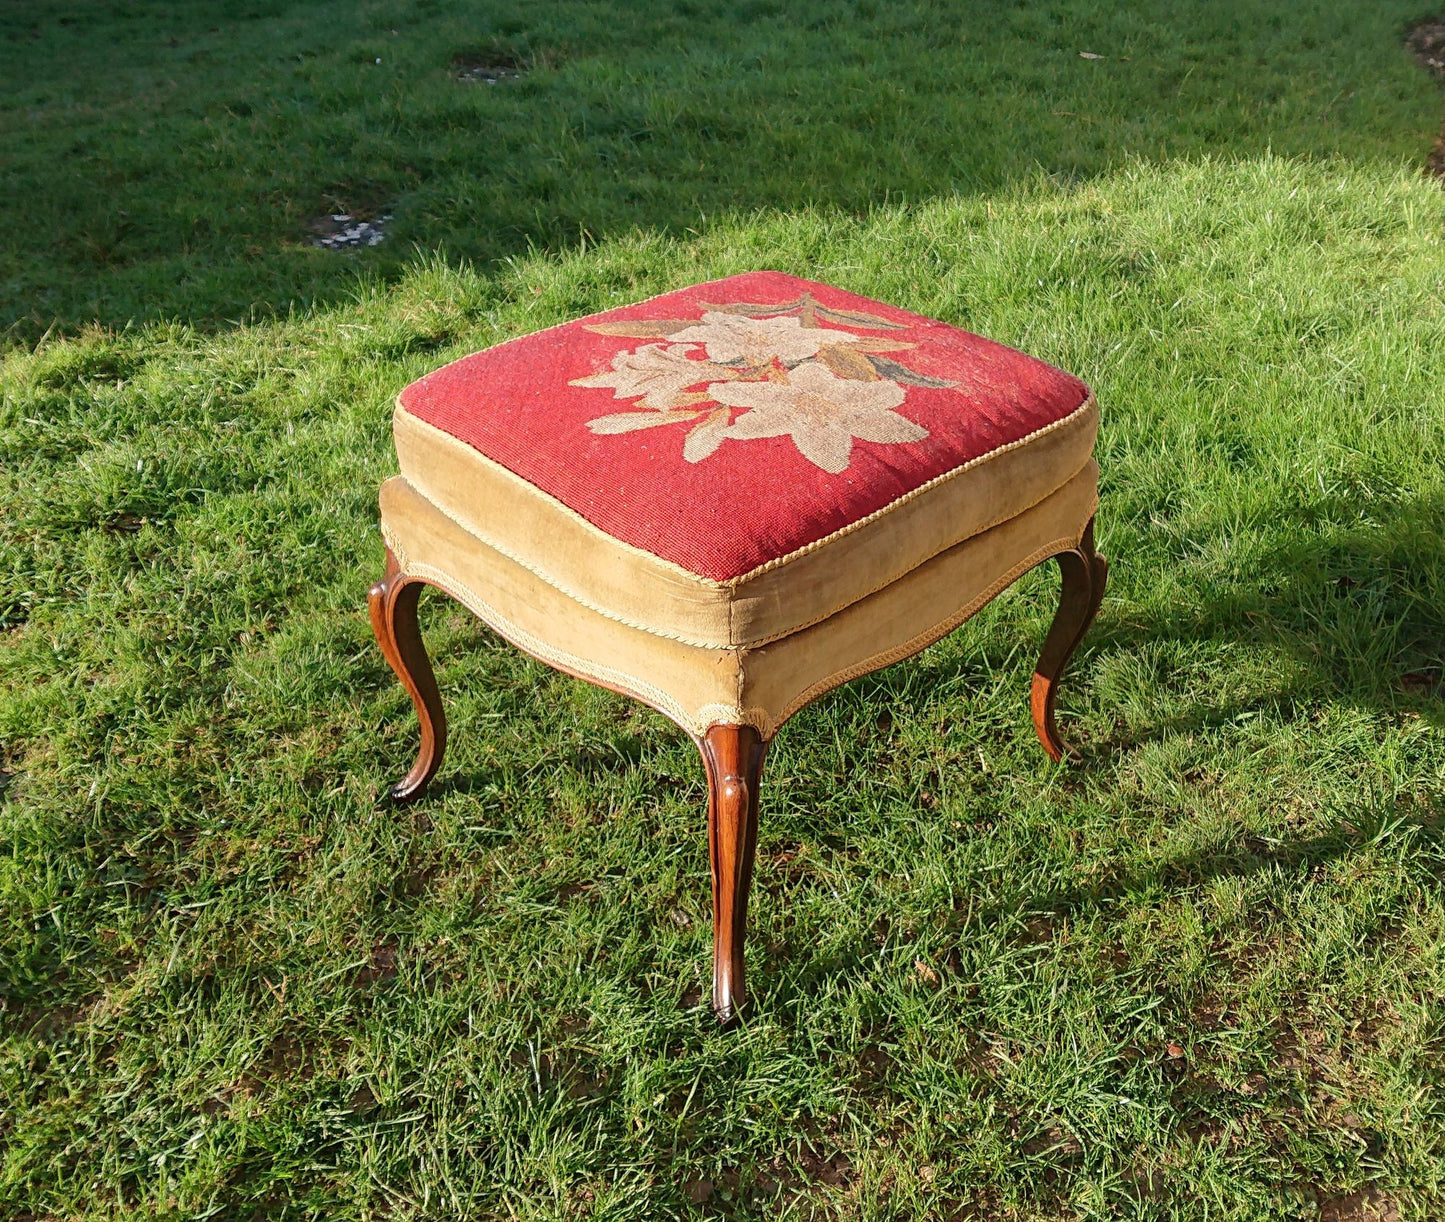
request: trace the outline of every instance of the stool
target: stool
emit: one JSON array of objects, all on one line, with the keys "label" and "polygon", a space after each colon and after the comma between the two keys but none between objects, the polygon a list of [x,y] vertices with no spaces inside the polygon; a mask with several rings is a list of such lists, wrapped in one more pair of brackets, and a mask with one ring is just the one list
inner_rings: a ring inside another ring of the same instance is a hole
[{"label": "stool", "polygon": [[412,770],[390,790],[397,802],[419,797],[441,763],[447,732],[437,685],[418,629],[417,596],[425,583],[447,592],[513,645],[555,668],[643,701],[682,727],[700,748],[706,771],[714,925],[713,1010],[727,1026],[745,1001],[743,941],[757,830],[762,763],[769,743],[792,714],[837,685],[915,654],[953,629],[1032,567],[1053,556],[1062,570],[1062,598],[1033,677],[1031,715],[1046,752],[1057,761],[1066,753],[1053,719],[1058,677],[1099,609],[1108,567],[1092,543],[1098,470],[1091,456],[1099,417],[1087,386],[1048,364],[943,323],[793,276],[758,271],[694,286],[518,338],[456,361],[403,389],[392,422],[401,474],[381,485],[381,528],[387,547],[385,576],[370,591],[371,621],[380,646],[415,703],[422,745]]}]

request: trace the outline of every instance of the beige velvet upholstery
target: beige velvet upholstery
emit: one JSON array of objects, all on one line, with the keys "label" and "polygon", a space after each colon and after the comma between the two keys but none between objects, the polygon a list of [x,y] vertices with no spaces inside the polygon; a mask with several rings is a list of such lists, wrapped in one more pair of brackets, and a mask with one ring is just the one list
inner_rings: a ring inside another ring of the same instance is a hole
[{"label": "beige velvet upholstery", "polygon": [[1030,567],[1078,543],[1097,506],[1097,468],[1089,455],[1097,420],[1090,402],[1088,409],[1021,447],[929,488],[868,522],[731,585],[711,583],[606,538],[575,516],[471,451],[451,451],[444,434],[400,424],[396,435],[404,473],[381,487],[381,528],[403,572],[445,589],[510,642],[553,666],[633,696],[657,709],[695,736],[717,723],[751,724],[768,738],[798,709],[834,686],[913,654],[957,626]]},{"label": "beige velvet upholstery", "polygon": [[388,563],[367,598],[375,638],[416,708],[420,746],[412,768],[387,791],[396,803],[420,798],[440,766],[448,735],[443,702],[419,627],[418,596],[427,582],[456,598],[509,642],[553,667],[644,701],[680,725],[697,743],[708,778],[708,856],[713,898],[713,1009],[724,1026],[734,1022],[746,997],[743,947],[767,744],[795,712],[841,683],[912,656],[956,627],[1030,568],[1058,557],[1060,602],[1030,679],[1030,715],[1045,753],[1058,762],[1072,750],[1059,734],[1054,712],[1058,678],[1100,607],[1109,568],[1092,541],[1099,471],[1092,457],[1099,417],[1087,385],[1067,372],[952,325],[782,273],[761,270],[684,288],[494,345],[429,373],[400,392],[392,423],[401,474],[383,483],[379,502]]},{"label": "beige velvet upholstery", "polygon": [[[1090,467],[1099,418],[1091,397],[1070,414],[1031,435],[956,468],[846,528],[729,581],[710,580],[614,538],[500,464],[399,406],[394,414],[394,436],[401,471],[415,495],[446,516],[460,532],[452,557],[466,546],[484,546],[490,563],[509,562],[571,601],[554,605],[583,609],[649,635],[706,650],[752,649],[784,640],[881,591],[968,538],[993,530],[1045,501]],[[456,559],[443,562],[424,550],[412,550],[413,557],[446,573]],[[1092,507],[1062,532],[1076,541]]]}]

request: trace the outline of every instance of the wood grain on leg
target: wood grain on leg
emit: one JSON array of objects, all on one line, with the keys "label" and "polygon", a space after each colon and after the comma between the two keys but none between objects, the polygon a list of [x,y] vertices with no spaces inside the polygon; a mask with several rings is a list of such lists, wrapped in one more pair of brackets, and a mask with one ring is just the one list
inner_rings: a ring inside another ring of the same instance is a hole
[{"label": "wood grain on leg", "polygon": [[446,721],[434,673],[419,631],[417,604],[424,583],[403,573],[393,553],[387,548],[385,575],[369,592],[370,615],[374,634],[387,660],[412,698],[420,725],[421,742],[418,757],[406,776],[391,787],[390,798],[403,804],[420,796],[440,765],[446,746]]},{"label": "wood grain on leg", "polygon": [[699,741],[708,777],[709,803],[709,842],[713,896],[714,940],[713,1009],[724,1028],[733,1024],[745,1002],[744,938],[757,834],[761,771],[767,745],[753,727],[745,725],[713,725]]},{"label": "wood grain on leg", "polygon": [[1035,728],[1046,752],[1057,762],[1067,753],[1077,754],[1063,742],[1057,730],[1054,709],[1058,683],[1068,661],[1095,618],[1104,594],[1108,568],[1106,559],[1095,550],[1092,518],[1084,531],[1078,548],[1056,555],[1062,578],[1061,602],[1043,647],[1032,681],[1031,708]]}]

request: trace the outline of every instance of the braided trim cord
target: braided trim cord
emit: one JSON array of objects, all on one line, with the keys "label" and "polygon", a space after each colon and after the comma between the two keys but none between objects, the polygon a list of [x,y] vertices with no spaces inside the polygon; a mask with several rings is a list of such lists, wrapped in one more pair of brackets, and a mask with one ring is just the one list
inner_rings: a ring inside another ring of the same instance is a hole
[{"label": "braided trim cord", "polygon": [[[727,585],[737,585],[796,559],[854,531],[894,511],[906,503],[967,472],[985,462],[1032,443],[1071,422],[1088,408],[1097,406],[1091,392],[1072,412],[1015,441],[1004,444],[936,476],[869,514],[829,534],[728,581]],[[967,538],[975,537],[984,531],[1020,515],[1068,483],[1066,478],[1062,483],[1051,489],[1031,505],[1019,508]],[[966,540],[955,540],[942,550]]]},{"label": "braided trim cord", "polygon": [[[985,462],[1029,444],[1048,433],[1068,425],[1095,403],[1091,395],[1073,413],[1023,438],[992,451],[944,473],[847,526],[724,583],[702,577],[641,548],[607,534],[583,516],[501,464],[438,427],[407,413],[410,423],[420,426],[444,446],[465,451],[467,461],[477,462],[547,503],[547,509],[580,526],[602,545],[618,549],[717,596],[720,610],[727,609],[727,641],[721,641],[660,627],[620,613],[582,591],[575,581],[561,582],[535,556],[523,553],[457,517],[449,508],[432,499],[405,475],[409,488],[461,530],[595,613],[621,624],[666,639],[702,648],[755,648],[813,626],[901,579],[907,573],[896,573],[801,622],[772,633],[738,640],[734,625],[736,608],[735,591],[747,582],[839,540]],[[1088,464],[1087,456],[1083,465],[1029,504],[1016,508],[999,518],[993,518],[964,538],[950,540],[918,562],[921,566],[944,552],[1034,509],[1074,479]]]},{"label": "braided trim cord", "polygon": [[[1098,407],[1091,393],[1072,412],[1022,437],[1000,446],[937,475],[863,517],[735,577],[722,580],[705,577],[655,553],[611,535],[571,507],[475,447],[409,411],[398,399],[393,414],[404,413],[412,422],[437,435],[444,444],[463,448],[469,461],[478,461],[510,481],[524,485],[531,493],[549,503],[549,507],[585,529],[604,543],[639,556],[668,572],[709,590],[729,591],[862,528],[919,497],[993,459],[1036,442],[1043,437],[1074,422],[1082,414]],[[530,563],[515,556],[489,540],[483,540],[555,585],[555,581]],[[979,533],[1033,508],[1033,504],[1018,508],[974,534]],[[1033,503],[1039,503],[1078,472],[1073,473]],[[962,540],[954,540],[943,549]]]}]

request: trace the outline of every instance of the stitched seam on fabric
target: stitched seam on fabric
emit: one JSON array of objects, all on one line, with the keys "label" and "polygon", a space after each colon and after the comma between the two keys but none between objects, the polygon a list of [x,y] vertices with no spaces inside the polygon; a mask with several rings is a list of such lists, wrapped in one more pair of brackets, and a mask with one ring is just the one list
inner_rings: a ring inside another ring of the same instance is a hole
[{"label": "stitched seam on fabric", "polygon": [[402,560],[402,551],[393,547],[403,572],[429,581],[464,605],[513,646],[547,664],[565,663],[571,669],[612,683],[629,695],[666,716],[686,732],[700,735],[711,725],[720,723],[752,725],[766,739],[775,732],[773,720],[764,708],[742,709],[740,697],[732,706],[715,701],[702,706],[690,716],[681,704],[657,688],[614,669],[590,663],[576,655],[552,647],[505,618],[465,584],[426,564],[410,566]]},{"label": "stitched seam on fabric", "polygon": [[[694,573],[684,567],[608,533],[557,498],[459,438],[409,412],[398,403],[394,413],[403,412],[411,419],[439,437],[444,444],[463,449],[469,459],[480,459],[482,463],[548,502],[550,506],[600,539],[687,580],[711,589],[722,590],[727,587],[725,583]],[[547,577],[519,558],[518,562],[541,576]],[[516,558],[499,546],[490,544],[511,558]],[[482,538],[472,527],[463,527],[477,537]],[[553,586],[558,583],[547,578]]]},{"label": "stitched seam on fabric", "polygon": [[704,649],[728,649],[734,647],[728,643],[712,642],[691,638],[633,620],[579,595],[562,585],[547,573],[512,551],[479,534],[470,526],[460,520],[445,507],[430,499],[402,476],[412,492],[466,535],[514,563],[566,597],[593,612],[612,621],[657,637]]},{"label": "stitched seam on fabric", "polygon": [[735,653],[735,658],[738,663],[733,676],[733,702],[735,706],[741,707],[743,701],[746,684],[746,678],[743,664],[744,658],[744,651],[738,649]]},{"label": "stitched seam on fabric", "polygon": [[[774,736],[790,718],[814,700],[846,682],[911,657],[950,633],[1025,573],[1051,557],[1078,545],[1083,529],[1075,536],[1062,536],[1031,553],[957,611],[906,642],[832,674],[806,688],[775,717],[761,706],[742,707],[743,670],[737,674],[737,695],[732,706],[711,702],[689,715],[681,704],[654,686],[625,673],[599,665],[553,647],[511,622],[466,585],[428,564],[409,564],[404,549],[383,523],[381,531],[403,572],[431,581],[460,602],[511,643],[545,663],[572,669],[615,684],[637,699],[657,709],[689,733],[702,734],[710,724],[752,724],[765,739]],[[1087,521],[1095,517],[1099,501],[1095,495]]]},{"label": "stitched seam on fabric", "polygon": [[[611,610],[569,589],[516,553],[479,534],[444,507],[432,500],[406,480],[408,488],[458,528],[585,608],[623,626],[693,647],[712,650],[745,649],[759,648],[815,626],[862,600],[888,588],[946,552],[974,540],[1036,507],[1066,486],[1068,482],[1055,488],[1023,510],[992,522],[978,531],[927,556],[911,569],[896,575],[810,619],[769,635],[736,642],[736,600],[727,602],[728,641],[720,642],[687,636],[638,621]],[[738,699],[742,699],[740,679]],[[1079,474],[1074,472],[1070,481]]]},{"label": "stitched seam on fabric", "polygon": [[[550,506],[608,544],[619,547],[648,563],[655,564],[708,589],[732,591],[742,581],[812,551],[893,510],[901,504],[980,463],[1015,449],[1074,419],[1091,402],[1091,397],[1077,411],[1020,441],[1001,448],[942,475],[852,525],[726,584],[706,578],[606,533],[545,491],[438,427],[406,413],[445,446],[464,449],[468,460],[477,460],[543,498]],[[415,487],[409,477],[404,477],[415,492],[461,529],[579,603],[614,621],[669,639],[706,648],[748,648],[761,646],[816,624],[854,603],[900,580],[914,569],[896,575],[808,620],[765,636],[737,640],[737,600],[727,599],[727,641],[720,643],[650,626],[624,616],[573,590],[530,559],[479,531]],[[1078,475],[1088,463],[1087,459],[1061,483],[1027,505],[997,519],[992,520],[965,538],[953,540],[921,559],[915,567],[1036,507]]]},{"label": "stitched seam on fabric", "polygon": [[[688,636],[641,622],[614,611],[571,590],[517,553],[478,533],[443,506],[433,501],[403,477],[412,491],[459,529],[589,610],[619,624],[664,639],[699,648],[718,650],[759,648],[815,626],[862,600],[890,587],[924,565],[953,549],[978,538],[990,530],[1007,523],[1036,507],[1061,490],[1083,470],[1082,465],[1068,480],[1018,512],[993,521],[974,533],[924,557],[917,565],[807,620],[771,634],[741,641],[735,640],[737,601],[731,599],[727,604],[728,641],[722,642]],[[741,701],[741,684],[738,697]]]},{"label": "stitched seam on fabric", "polygon": [[[798,558],[858,529],[885,515],[917,497],[989,460],[1035,441],[1052,431],[1070,422],[1094,403],[1094,397],[1089,393],[1078,407],[1067,415],[1021,438],[993,449],[943,473],[902,495],[868,515],[844,526],[832,533],[762,565],[725,583],[731,585],[739,584]],[[1001,520],[1005,521],[1018,514],[1011,514]]]},{"label": "stitched seam on fabric", "polygon": [[[920,568],[950,551],[976,540],[993,529],[1008,523],[1037,507],[1064,488],[1083,471],[1089,460],[1070,476],[1065,481],[1022,509],[993,521],[972,534],[951,543],[926,556],[910,569],[894,575],[868,590],[840,604],[810,620],[769,636],[735,643],[734,648],[753,648],[771,643],[815,625],[859,602],[901,581]],[[732,636],[732,625],[730,619],[729,630]]]},{"label": "stitched seam on fabric", "polygon": [[405,570],[407,566],[407,556],[406,549],[400,543],[388,527],[383,519],[380,523],[380,530],[385,544],[395,557],[400,568]]},{"label": "stitched seam on fabric", "polygon": [[770,739],[776,731],[772,720],[765,709],[755,706],[745,709],[739,705],[729,706],[718,703],[701,706],[697,714],[703,733],[710,726],[720,724],[744,724],[753,726],[764,739]]},{"label": "stitched seam on fabric", "polygon": [[[571,669],[616,686],[667,716],[688,732],[699,733],[705,728],[686,712],[683,706],[662,690],[631,675],[584,659],[552,646],[506,618],[468,586],[433,566],[417,562],[402,569],[408,575],[429,581],[466,606],[480,619],[519,649],[559,669]],[[720,705],[706,707],[727,708]]]},{"label": "stitched seam on fabric", "polygon": [[768,561],[740,575],[723,580],[710,578],[609,533],[557,498],[463,440],[411,412],[397,396],[393,415],[402,412],[419,424],[437,433],[450,444],[463,447],[468,453],[509,476],[553,504],[561,512],[609,542],[634,553],[708,588],[730,590],[857,530],[955,477],[964,474],[982,463],[1036,441],[1047,434],[1068,424],[1091,407],[1097,407],[1091,392],[1072,412],[1025,436],[990,450],[940,474],[889,502],[873,512],[797,549]]},{"label": "stitched seam on fabric", "polygon": [[804,707],[831,689],[858,677],[886,667],[916,654],[954,630],[1026,572],[1053,556],[1077,546],[1083,530],[1076,537],[1064,536],[1036,550],[1026,559],[1017,564],[961,609],[908,641],[837,672],[811,685],[796,697],[776,719],[779,728]]},{"label": "stitched seam on fabric", "polygon": [[804,707],[828,691],[849,681],[915,655],[959,626],[1022,575],[1060,550],[1067,550],[1071,541],[1064,537],[1037,550],[1012,568],[959,610],[904,643],[840,670],[808,687],[790,702],[778,719],[780,724],[784,723]]}]

